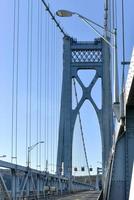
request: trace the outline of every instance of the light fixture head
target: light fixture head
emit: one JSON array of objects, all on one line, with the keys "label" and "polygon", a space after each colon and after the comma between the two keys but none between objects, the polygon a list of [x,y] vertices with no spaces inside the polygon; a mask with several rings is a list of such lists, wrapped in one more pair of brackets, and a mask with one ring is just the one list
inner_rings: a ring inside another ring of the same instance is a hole
[{"label": "light fixture head", "polygon": [[56,13],[57,16],[62,17],[70,17],[76,13],[66,10],[58,10]]}]

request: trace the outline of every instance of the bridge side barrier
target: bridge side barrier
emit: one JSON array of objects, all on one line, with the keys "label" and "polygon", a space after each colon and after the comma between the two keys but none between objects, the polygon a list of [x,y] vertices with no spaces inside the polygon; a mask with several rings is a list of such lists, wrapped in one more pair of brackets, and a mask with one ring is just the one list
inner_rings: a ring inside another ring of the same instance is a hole
[{"label": "bridge side barrier", "polygon": [[103,189],[100,193],[99,198],[98,196],[97,200],[103,200]]},{"label": "bridge side barrier", "polygon": [[110,190],[111,180],[112,176],[112,172],[114,160],[114,151],[113,153],[111,149],[111,154],[110,155],[107,169],[104,182],[105,183],[104,187],[103,198],[105,200],[108,198]]}]

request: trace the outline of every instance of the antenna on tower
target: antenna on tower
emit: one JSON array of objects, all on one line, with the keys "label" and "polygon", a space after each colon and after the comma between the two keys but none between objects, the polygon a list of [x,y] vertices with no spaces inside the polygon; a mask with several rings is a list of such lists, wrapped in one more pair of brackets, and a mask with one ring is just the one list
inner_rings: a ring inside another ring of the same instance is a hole
[{"label": "antenna on tower", "polygon": [[109,30],[110,32],[111,30],[111,15],[110,4],[110,0],[104,0],[104,35],[105,37],[109,37],[110,38]]}]

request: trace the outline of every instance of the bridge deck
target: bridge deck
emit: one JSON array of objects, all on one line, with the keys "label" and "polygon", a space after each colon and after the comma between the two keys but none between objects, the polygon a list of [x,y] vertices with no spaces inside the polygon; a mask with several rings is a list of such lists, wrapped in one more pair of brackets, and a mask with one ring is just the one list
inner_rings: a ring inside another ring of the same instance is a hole
[{"label": "bridge deck", "polygon": [[97,200],[99,198],[100,192],[96,191],[87,191],[89,192],[84,192],[72,195],[70,195],[66,197],[58,198],[58,200]]}]

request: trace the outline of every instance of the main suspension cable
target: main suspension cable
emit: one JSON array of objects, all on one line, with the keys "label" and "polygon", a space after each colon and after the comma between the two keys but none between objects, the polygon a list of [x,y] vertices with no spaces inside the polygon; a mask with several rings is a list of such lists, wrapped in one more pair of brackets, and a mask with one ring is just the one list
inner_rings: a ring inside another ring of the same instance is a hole
[{"label": "main suspension cable", "polygon": [[55,20],[53,21],[57,24],[56,25],[64,36],[68,36],[67,35],[64,31],[62,27],[61,27],[59,23],[52,12],[51,11],[49,7],[45,1],[43,0],[41,0],[46,9],[47,12],[48,10],[48,12],[52,18],[52,20]]},{"label": "main suspension cable", "polygon": [[[87,155],[86,146],[85,144],[84,135],[82,123],[80,112],[79,110],[78,112],[78,116],[80,127],[81,134],[82,140],[84,151],[85,158],[88,171],[89,177],[89,182],[91,185],[90,173],[90,169]],[[78,97],[77,92],[75,79],[73,78],[74,91],[75,93],[76,103],[78,106]]]}]

